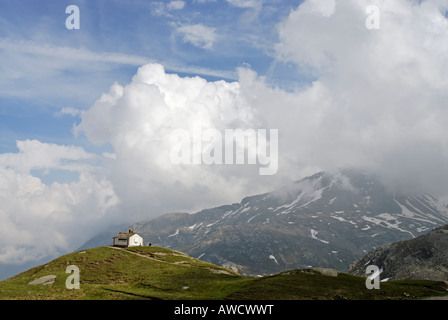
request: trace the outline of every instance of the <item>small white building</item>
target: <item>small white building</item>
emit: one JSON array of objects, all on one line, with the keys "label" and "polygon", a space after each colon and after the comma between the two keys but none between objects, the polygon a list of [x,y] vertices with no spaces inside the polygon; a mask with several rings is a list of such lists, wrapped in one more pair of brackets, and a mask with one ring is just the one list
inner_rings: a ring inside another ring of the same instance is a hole
[{"label": "small white building", "polygon": [[143,238],[139,235],[132,230],[134,229],[129,229],[129,232],[121,232],[117,234],[117,235],[113,237],[113,246],[123,247],[142,246],[143,246]]}]

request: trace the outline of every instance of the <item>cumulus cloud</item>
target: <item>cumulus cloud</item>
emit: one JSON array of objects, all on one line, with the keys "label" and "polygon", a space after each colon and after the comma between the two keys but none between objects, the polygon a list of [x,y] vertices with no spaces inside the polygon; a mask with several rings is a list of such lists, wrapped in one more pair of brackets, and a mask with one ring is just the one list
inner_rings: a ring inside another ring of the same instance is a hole
[{"label": "cumulus cloud", "polygon": [[[3,236],[0,240],[0,262],[11,264],[22,263],[53,256],[74,249],[82,243],[87,235],[93,235],[110,210],[119,203],[111,184],[107,179],[95,172],[94,168],[84,162],[96,157],[77,147],[43,143],[35,140],[17,141],[18,153],[9,153],[0,155],[0,201],[2,205],[0,209],[0,232]],[[41,179],[32,174],[32,170],[38,168],[74,170],[80,172],[79,180],[68,183],[54,182],[50,185],[43,183]],[[79,236],[81,228],[84,236]]]},{"label": "cumulus cloud", "polygon": [[181,129],[192,133],[197,127],[204,131],[212,129],[223,134],[226,129],[238,129],[265,128],[258,118],[256,110],[249,105],[241,95],[240,85],[236,82],[229,83],[224,81],[210,82],[198,77],[189,78],[167,73],[160,64],[149,64],[140,68],[130,84],[123,86],[116,84],[112,86],[109,93],[105,94],[87,111],[82,116],[82,120],[75,130],[77,134],[85,134],[89,140],[97,144],[110,143],[115,150],[116,159],[111,165],[111,179],[126,211],[136,217],[146,218],[170,211],[198,210],[208,206],[239,200],[243,194],[252,193],[265,189],[265,184],[259,182],[268,178],[259,176],[258,165],[234,165],[176,164],[171,161],[171,152],[178,142],[172,134]]},{"label": "cumulus cloud", "polygon": [[81,147],[69,146],[64,146],[53,144],[43,143],[37,140],[26,140],[24,141],[17,141],[18,153],[12,153],[0,154],[0,163],[7,168],[13,168],[16,172],[26,173],[35,168],[40,169],[56,168],[61,169],[82,171],[88,168],[88,163],[83,164],[83,160],[93,160],[96,156],[85,151]]},{"label": "cumulus cloud", "polygon": [[[448,150],[446,126],[443,119],[447,119],[446,101],[448,94],[448,81],[445,75],[448,70],[448,44],[445,40],[448,35],[448,21],[445,14],[448,5],[447,1],[336,1],[309,1],[304,2],[279,25],[279,42],[276,47],[276,55],[279,60],[295,64],[300,71],[313,75],[316,79],[309,87],[289,97],[292,103],[279,103],[275,113],[266,119],[278,122],[279,127],[284,122],[281,115],[292,114],[297,126],[295,133],[287,126],[296,142],[296,158],[300,164],[310,163],[325,168],[339,166],[365,166],[376,170],[399,186],[430,190],[443,190],[447,176],[445,164]],[[366,9],[369,5],[376,5],[380,11],[381,30],[370,30],[365,27]],[[266,98],[263,94],[252,102],[264,107],[263,112],[269,112],[270,107],[262,103]],[[258,93],[265,84],[250,82],[249,86]],[[283,93],[272,93],[281,97],[288,97]]]}]

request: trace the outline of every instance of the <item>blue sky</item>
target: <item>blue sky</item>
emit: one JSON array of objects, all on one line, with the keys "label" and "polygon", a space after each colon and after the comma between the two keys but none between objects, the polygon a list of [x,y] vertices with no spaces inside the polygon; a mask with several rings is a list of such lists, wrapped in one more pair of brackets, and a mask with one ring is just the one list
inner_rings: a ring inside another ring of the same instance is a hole
[{"label": "blue sky", "polygon": [[[276,85],[285,85],[286,81],[297,81],[297,74],[292,78],[284,78],[287,68],[281,63],[274,64],[272,52],[274,44],[277,40],[276,24],[287,17],[290,11],[298,5],[298,1],[275,1],[264,3],[263,8],[260,1],[243,1],[239,6],[226,1],[180,1],[176,2],[160,1],[119,1],[113,0],[77,1],[21,0],[21,1],[0,1],[0,52],[3,56],[2,71],[2,89],[0,93],[0,152],[16,151],[15,141],[22,139],[38,139],[45,142],[79,144],[89,147],[81,137],[74,138],[72,132],[73,123],[79,120],[68,115],[56,115],[62,108],[88,109],[114,81],[127,84],[143,61],[163,63],[167,71],[189,76],[197,74],[209,80],[223,79],[232,81],[237,79],[236,68],[248,65]],[[193,25],[202,25],[212,30],[214,38],[196,43],[188,39],[177,29]],[[65,28],[66,8],[70,4],[78,5],[80,12],[80,30],[69,30]],[[102,57],[120,55],[116,60],[102,61]],[[211,41],[210,46],[205,48],[207,41]]]}]

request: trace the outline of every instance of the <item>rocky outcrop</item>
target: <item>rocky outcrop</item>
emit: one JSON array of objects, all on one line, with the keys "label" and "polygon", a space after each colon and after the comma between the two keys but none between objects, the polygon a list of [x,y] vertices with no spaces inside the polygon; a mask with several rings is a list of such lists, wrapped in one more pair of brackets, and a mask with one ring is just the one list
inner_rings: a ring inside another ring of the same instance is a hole
[{"label": "rocky outcrop", "polygon": [[367,265],[376,265],[382,272],[379,278],[392,280],[403,279],[448,281],[448,224],[433,230],[415,239],[401,241],[377,248],[352,264],[349,269],[349,273],[356,275],[365,275]]}]

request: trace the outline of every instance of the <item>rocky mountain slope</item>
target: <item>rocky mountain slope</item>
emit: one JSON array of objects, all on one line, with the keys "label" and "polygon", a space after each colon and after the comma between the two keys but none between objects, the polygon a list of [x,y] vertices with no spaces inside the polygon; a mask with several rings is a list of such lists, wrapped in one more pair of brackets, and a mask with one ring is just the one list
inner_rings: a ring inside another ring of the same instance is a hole
[{"label": "rocky mountain slope", "polygon": [[377,248],[370,252],[350,266],[349,273],[357,275],[365,275],[366,266],[371,265],[376,265],[382,272],[379,278],[393,280],[402,279],[425,280],[448,281],[448,224],[433,230],[415,239],[401,241]]},{"label": "rocky mountain slope", "polygon": [[194,214],[180,213],[166,214],[154,219],[135,223],[132,228],[144,237],[145,241],[158,245],[179,250],[199,259],[230,268],[244,275],[257,275],[277,273],[285,270],[312,267],[327,267],[343,271],[348,270],[349,265],[373,249],[397,241],[415,238],[438,226],[448,223],[448,209],[437,197],[427,194],[393,194],[374,177],[357,171],[346,171],[335,175],[322,172],[296,182],[279,190],[264,194],[244,198],[241,202],[200,211]]}]

